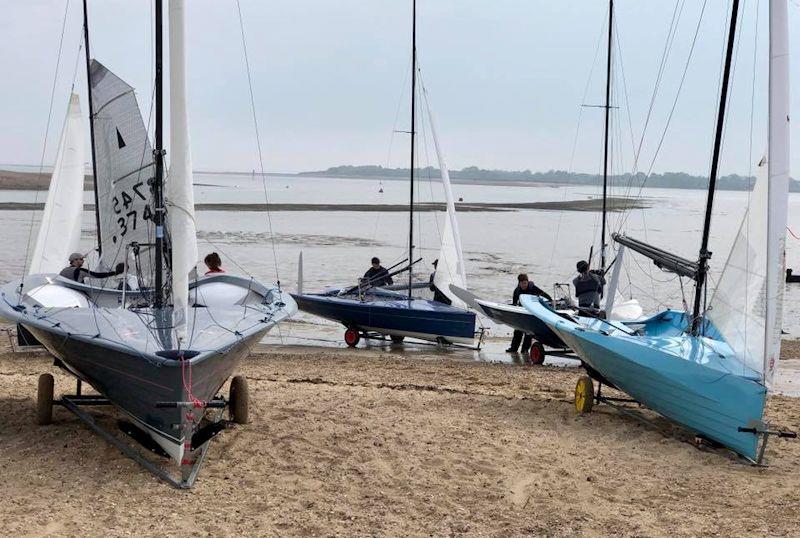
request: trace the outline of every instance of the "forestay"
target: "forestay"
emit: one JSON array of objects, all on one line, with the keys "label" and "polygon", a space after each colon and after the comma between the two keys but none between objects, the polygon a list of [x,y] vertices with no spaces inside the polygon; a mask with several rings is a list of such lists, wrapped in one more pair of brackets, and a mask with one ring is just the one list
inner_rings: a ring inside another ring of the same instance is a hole
[{"label": "forestay", "polygon": [[69,255],[79,249],[83,203],[84,164],[85,160],[85,138],[80,106],[79,97],[76,93],[72,93],[70,99],[53,172],[30,267],[29,274],[58,273],[66,266]]},{"label": "forestay", "polygon": [[[148,182],[154,175],[152,150],[134,93],[134,89],[95,60],[91,61],[91,88],[94,106],[95,151],[97,179],[96,183],[101,243],[100,265],[105,268],[113,268],[117,263],[126,261],[126,256],[134,254],[131,245],[152,243],[152,193]],[[152,263],[152,249],[144,246],[139,251],[138,268],[132,255],[127,261],[144,281],[139,284],[149,284],[153,274]]]},{"label": "forestay", "polygon": [[446,200],[447,214],[441,238],[441,245],[433,284],[452,301],[452,305],[466,309],[466,304],[451,291],[450,286],[452,284],[459,288],[467,289],[465,268],[453,195],[447,165],[437,137],[434,119],[427,96],[427,91],[423,88],[423,92],[439,167]]}]

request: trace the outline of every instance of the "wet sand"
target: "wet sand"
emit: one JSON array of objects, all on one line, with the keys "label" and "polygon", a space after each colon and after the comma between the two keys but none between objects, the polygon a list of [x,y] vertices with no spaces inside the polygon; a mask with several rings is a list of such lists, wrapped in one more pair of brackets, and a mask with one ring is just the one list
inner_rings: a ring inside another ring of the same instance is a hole
[{"label": "wet sand", "polygon": [[[408,212],[408,205],[400,204],[312,204],[290,203],[255,204],[245,203],[199,203],[194,205],[197,211],[264,211],[269,210],[274,212],[297,211],[317,211],[334,212],[338,211],[355,212]],[[596,199],[518,203],[456,203],[457,212],[493,212],[526,209],[565,211],[595,212],[602,211],[602,199]],[[645,199],[638,199],[619,197],[607,197],[607,211],[616,212],[632,209],[648,208],[651,204]],[[0,210],[7,211],[25,210],[44,210],[44,202],[0,202]],[[439,212],[447,210],[444,203],[425,203],[414,204],[415,212]],[[94,211],[94,204],[84,204],[84,211]]]},{"label": "wet sand", "polygon": [[[412,353],[390,353],[381,348],[335,349],[277,345],[248,359],[241,370],[250,380],[252,423],[226,431],[215,441],[194,490],[177,491],[149,475],[60,408],[54,411],[54,425],[34,426],[36,382],[40,372],[54,373],[57,393],[73,390],[73,380],[58,372],[44,353],[11,353],[7,339],[0,333],[0,397],[5,413],[0,422],[0,527],[9,535],[213,535],[426,536],[433,535],[566,536],[583,535],[666,536],[761,534],[773,536],[796,535],[800,517],[800,443],[773,439],[767,451],[770,468],[754,468],[722,451],[698,450],[687,432],[649,414],[659,427],[647,426],[604,405],[587,416],[575,415],[571,394],[580,369],[494,364],[465,360],[460,353],[421,348]],[[776,395],[769,400],[768,417],[783,426],[800,429],[800,400]],[[109,407],[92,411],[110,428],[118,414]]]}]

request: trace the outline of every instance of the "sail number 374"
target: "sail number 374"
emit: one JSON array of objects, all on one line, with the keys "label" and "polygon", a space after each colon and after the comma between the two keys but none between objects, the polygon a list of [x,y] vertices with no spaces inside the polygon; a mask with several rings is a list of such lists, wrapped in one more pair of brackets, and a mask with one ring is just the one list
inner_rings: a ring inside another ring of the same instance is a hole
[{"label": "sail number 374", "polygon": [[[117,219],[118,235],[123,238],[130,230],[136,230],[140,209],[141,211],[141,220],[152,220],[152,211],[150,205],[144,191],[145,185],[142,181],[132,185],[129,190],[122,190],[117,195],[112,198],[113,208],[114,215],[118,215]],[[141,201],[145,201],[144,208],[137,208],[137,205],[141,205]],[[117,235],[113,235],[112,242],[117,243]]]}]

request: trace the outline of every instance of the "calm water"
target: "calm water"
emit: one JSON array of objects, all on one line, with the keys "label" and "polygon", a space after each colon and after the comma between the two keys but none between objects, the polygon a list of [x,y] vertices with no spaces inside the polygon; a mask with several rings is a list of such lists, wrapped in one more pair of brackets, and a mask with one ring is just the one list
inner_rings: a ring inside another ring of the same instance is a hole
[{"label": "calm water", "polygon": [[[296,289],[298,253],[304,252],[305,291],[351,283],[368,268],[371,256],[378,255],[386,267],[406,257],[409,215],[402,212],[261,212],[205,211],[197,214],[201,257],[212,249],[220,253],[228,272],[247,272],[267,282],[279,278],[284,288]],[[599,239],[599,213],[585,212],[525,210],[458,214],[470,288],[478,295],[505,303],[509,300],[519,272],[527,272],[540,287],[550,290],[555,282],[569,282],[574,275],[575,262],[588,256],[590,246]],[[651,208],[629,212],[624,230],[630,235],[694,260],[698,254],[705,192],[665,189],[645,189],[641,194],[651,203]],[[407,204],[408,182],[268,176],[267,193],[272,203],[336,203]],[[675,276],[660,271],[644,258],[627,255],[624,292],[640,300],[646,312],[666,306],[681,308],[681,288]],[[587,199],[599,195],[597,188],[583,187],[456,185],[453,193],[467,202],[525,202]],[[0,267],[0,280],[5,281],[20,275],[40,216],[29,211],[0,211],[6,246],[4,260]],[[263,203],[265,199],[262,181],[245,175],[196,174],[196,202]],[[711,240],[712,272],[720,270],[747,204],[748,192],[721,192],[717,194]],[[424,259],[418,271],[426,278],[437,252],[444,214],[419,213],[415,220],[415,246]],[[800,296],[800,285],[788,286],[784,326],[789,335],[800,337],[797,301]],[[417,187],[419,201],[444,201],[439,182],[423,179]],[[47,193],[0,191],[0,202],[44,200]],[[800,235],[800,197],[790,194],[789,227]],[[800,269],[800,241],[787,237],[787,265]],[[94,238],[94,214],[84,213],[85,250],[91,249]],[[622,213],[610,216],[610,230],[618,230]],[[505,335],[507,329],[489,325],[495,335]],[[301,316],[305,320],[325,326],[318,319]],[[686,300],[692,300],[688,281]]]}]

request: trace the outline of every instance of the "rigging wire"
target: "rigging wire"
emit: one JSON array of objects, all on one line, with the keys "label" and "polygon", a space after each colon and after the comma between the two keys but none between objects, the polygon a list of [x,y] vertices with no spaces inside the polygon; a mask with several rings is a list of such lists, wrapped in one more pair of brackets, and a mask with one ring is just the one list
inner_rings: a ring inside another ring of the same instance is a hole
[{"label": "rigging wire", "polygon": [[263,156],[252,81],[251,71],[247,49],[243,19],[240,2],[240,0],[236,0],[237,9],[240,26],[243,52],[246,69],[250,101],[258,153],[258,158],[262,179],[262,183],[265,200],[269,233],[275,267],[275,273],[278,286],[280,290],[280,281],[277,252],[276,248],[270,209],[269,208],[269,198],[267,188],[265,171],[263,161]]}]

